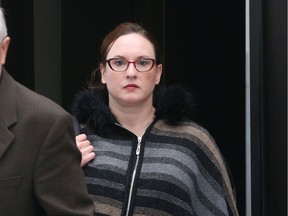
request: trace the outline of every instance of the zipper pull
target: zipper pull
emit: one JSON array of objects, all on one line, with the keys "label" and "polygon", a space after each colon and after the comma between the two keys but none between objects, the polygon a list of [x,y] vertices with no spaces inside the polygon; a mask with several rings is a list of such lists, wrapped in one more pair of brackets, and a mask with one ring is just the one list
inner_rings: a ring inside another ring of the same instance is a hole
[{"label": "zipper pull", "polygon": [[138,141],[136,151],[136,155],[139,156],[140,152],[141,143],[142,137],[138,137]]}]

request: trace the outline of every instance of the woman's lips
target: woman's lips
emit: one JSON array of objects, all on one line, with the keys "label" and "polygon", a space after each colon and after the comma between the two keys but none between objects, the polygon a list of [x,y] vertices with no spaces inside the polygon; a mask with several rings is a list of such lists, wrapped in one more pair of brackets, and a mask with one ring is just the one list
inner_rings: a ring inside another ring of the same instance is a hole
[{"label": "woman's lips", "polygon": [[130,88],[128,89],[137,88],[139,87],[135,84],[129,84],[124,87],[126,88]]}]

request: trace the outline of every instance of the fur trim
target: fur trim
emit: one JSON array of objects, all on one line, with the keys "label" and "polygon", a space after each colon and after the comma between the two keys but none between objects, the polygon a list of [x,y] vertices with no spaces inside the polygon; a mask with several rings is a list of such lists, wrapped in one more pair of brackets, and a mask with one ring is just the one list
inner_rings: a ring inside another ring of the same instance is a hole
[{"label": "fur trim", "polygon": [[[193,95],[186,89],[182,86],[178,85],[175,85],[168,88],[162,87],[157,87],[154,93],[153,104],[156,110],[155,117],[158,119],[162,119],[169,124],[174,125],[183,120],[192,118],[193,110],[194,106]],[[98,130],[105,129],[108,125],[117,121],[115,117],[111,112],[108,106],[108,95],[107,90],[96,90],[86,89],[79,92],[76,96],[74,102],[72,106],[72,114],[78,119],[79,123],[85,123],[89,125],[89,126]]]},{"label": "fur trim", "polygon": [[194,113],[194,101],[193,94],[187,89],[180,85],[174,85],[167,88],[161,88],[156,91],[154,97],[154,105],[156,108],[156,116],[160,119],[162,119],[169,124],[175,125],[179,122],[184,120],[191,119]]}]

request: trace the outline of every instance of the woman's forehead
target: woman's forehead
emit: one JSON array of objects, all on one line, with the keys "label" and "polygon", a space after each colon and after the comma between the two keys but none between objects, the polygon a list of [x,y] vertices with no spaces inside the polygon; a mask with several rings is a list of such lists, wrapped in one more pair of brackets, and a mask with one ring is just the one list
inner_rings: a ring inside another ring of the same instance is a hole
[{"label": "woman's forehead", "polygon": [[112,55],[113,56],[117,55],[122,56],[128,55],[129,56],[139,55],[140,56],[147,56],[154,57],[155,53],[153,45],[148,39],[141,35],[136,33],[132,33],[130,34],[124,35],[117,38],[111,47],[108,56]]}]

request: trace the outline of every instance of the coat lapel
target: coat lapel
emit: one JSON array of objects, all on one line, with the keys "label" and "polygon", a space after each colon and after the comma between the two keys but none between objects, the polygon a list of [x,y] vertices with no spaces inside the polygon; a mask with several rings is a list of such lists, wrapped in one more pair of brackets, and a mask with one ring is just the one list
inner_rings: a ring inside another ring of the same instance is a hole
[{"label": "coat lapel", "polygon": [[3,68],[2,71],[0,82],[0,107],[1,105],[0,112],[0,158],[2,157],[9,146],[12,142],[14,138],[14,134],[9,130],[9,127],[17,122],[16,105],[16,82]]},{"label": "coat lapel", "polygon": [[0,129],[1,133],[0,138],[0,159],[3,156],[6,151],[6,149],[7,149],[14,138],[14,134],[11,133],[11,131],[9,131],[6,125],[2,124],[2,121],[0,124]]}]

